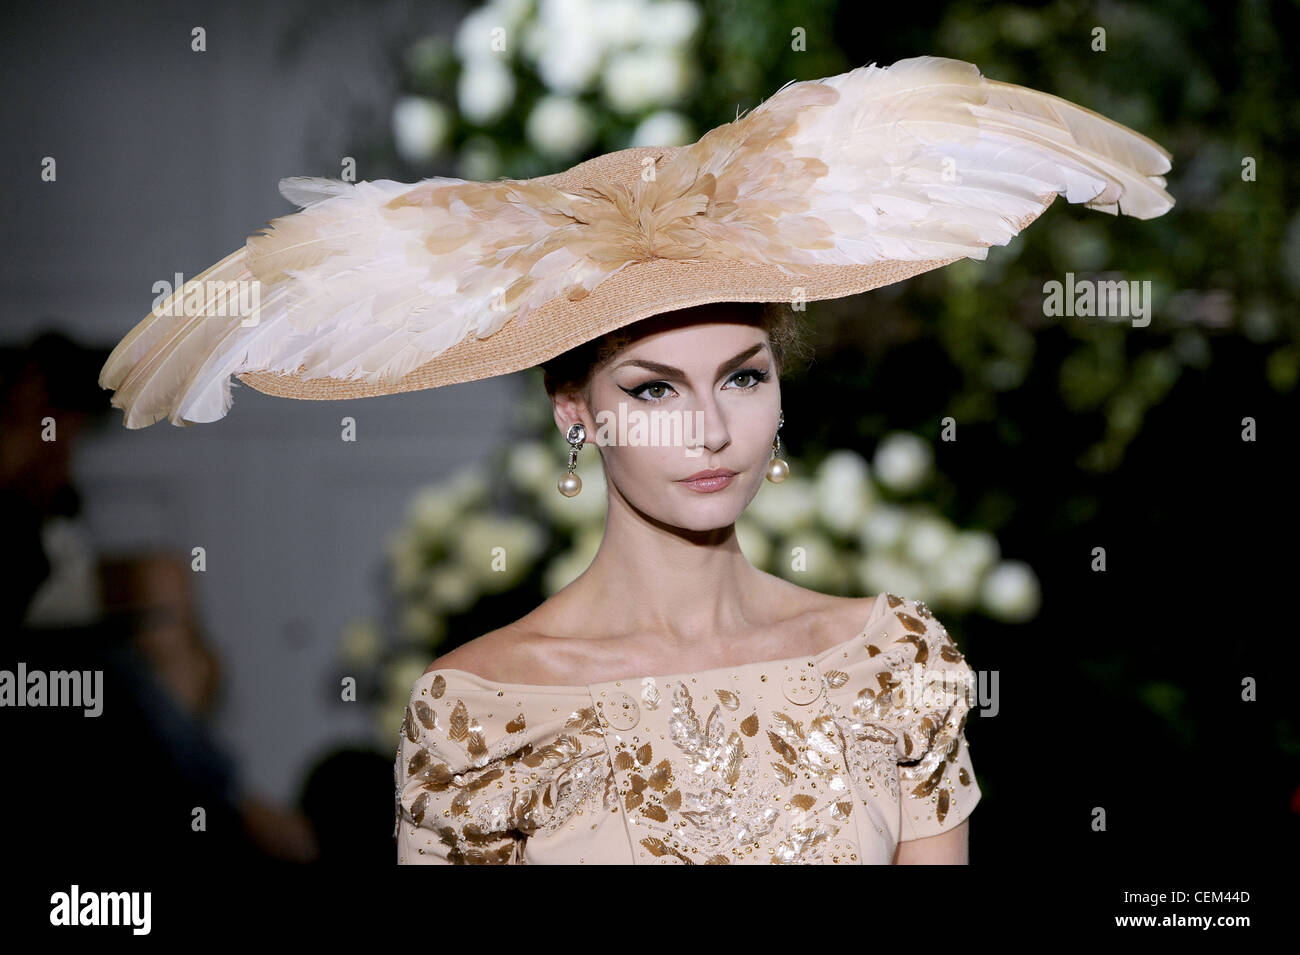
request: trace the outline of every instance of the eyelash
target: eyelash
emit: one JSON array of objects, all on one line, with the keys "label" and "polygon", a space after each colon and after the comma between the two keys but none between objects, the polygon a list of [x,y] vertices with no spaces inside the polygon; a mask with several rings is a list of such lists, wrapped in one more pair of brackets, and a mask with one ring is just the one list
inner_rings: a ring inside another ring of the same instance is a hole
[{"label": "eyelash", "polygon": [[[738,377],[747,376],[756,379],[753,385],[740,387],[741,391],[750,391],[756,389],[762,383],[768,380],[770,375],[768,371],[755,368],[740,369],[727,379],[730,381]],[[654,380],[631,389],[623,389],[626,393],[640,401],[651,403],[657,403],[668,399],[666,395],[658,398],[642,397],[638,393],[652,386],[661,385],[671,388],[666,381]]]}]

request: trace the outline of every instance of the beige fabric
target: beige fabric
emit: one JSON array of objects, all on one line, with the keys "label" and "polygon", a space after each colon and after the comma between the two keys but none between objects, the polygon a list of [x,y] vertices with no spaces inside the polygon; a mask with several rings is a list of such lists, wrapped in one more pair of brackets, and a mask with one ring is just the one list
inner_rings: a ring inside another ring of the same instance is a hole
[{"label": "beige fabric", "polygon": [[398,864],[889,864],[899,843],[948,831],[968,817],[980,798],[963,729],[975,697],[974,674],[943,627],[922,603],[886,593],[876,599],[863,629],[845,642],[815,655],[698,672],[568,686],[497,683],[454,668],[432,670],[416,680],[402,726],[394,769]]}]

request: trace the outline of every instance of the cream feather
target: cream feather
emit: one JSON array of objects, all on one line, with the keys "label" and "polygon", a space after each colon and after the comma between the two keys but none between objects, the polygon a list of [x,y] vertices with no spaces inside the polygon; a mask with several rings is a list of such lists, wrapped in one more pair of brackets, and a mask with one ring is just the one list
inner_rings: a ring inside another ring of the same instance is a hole
[{"label": "cream feather", "polygon": [[196,281],[257,282],[262,299],[256,325],[215,314],[232,295],[210,291],[199,316],[149,315],[115,348],[100,376],[131,429],[168,417],[177,426],[217,420],[230,410],[230,376],[257,370],[366,381],[399,378],[472,335],[486,337],[559,296],[580,298],[627,265],[658,258],[759,260],[795,274],[807,266],[968,257],[978,259],[1016,235],[1018,222],[1058,194],[1099,211],[1149,218],[1168,212],[1174,201],[1164,189],[1170,156],[1160,145],[1105,117],[1049,94],[983,78],[973,64],[926,55],[881,68],[870,65],[822,80],[789,83],[745,116],[714,129],[672,157],[650,182],[638,178],[631,188],[607,182],[566,192],[534,181],[473,182],[440,176],[413,185],[384,180],[354,183],[307,177],[284,179],[280,191],[303,210],[275,219]]}]

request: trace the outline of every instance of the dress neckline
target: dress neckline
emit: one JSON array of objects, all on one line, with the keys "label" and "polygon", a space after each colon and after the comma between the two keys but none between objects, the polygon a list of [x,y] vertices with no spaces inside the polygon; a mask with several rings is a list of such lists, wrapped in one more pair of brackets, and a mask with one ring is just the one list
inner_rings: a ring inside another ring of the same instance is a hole
[{"label": "dress neckline", "polygon": [[802,662],[810,658],[819,662],[843,650],[860,638],[875,624],[888,605],[887,594],[883,592],[875,597],[867,620],[857,633],[843,642],[814,654],[745,663],[708,669],[668,674],[645,675],[604,680],[578,685],[546,684],[519,684],[490,680],[468,671],[448,667],[426,670],[416,681],[417,686],[427,678],[433,678],[440,674],[457,674],[485,686],[501,689],[566,692],[585,695],[592,686],[603,686],[616,683],[639,684],[644,680],[665,681],[680,677],[709,677],[766,667],[775,667],[785,664]]}]

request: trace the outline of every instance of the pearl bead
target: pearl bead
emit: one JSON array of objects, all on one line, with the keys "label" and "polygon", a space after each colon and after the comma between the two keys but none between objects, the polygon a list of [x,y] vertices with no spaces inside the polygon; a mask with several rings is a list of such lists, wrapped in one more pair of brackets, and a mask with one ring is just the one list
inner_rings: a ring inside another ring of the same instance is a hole
[{"label": "pearl bead", "polygon": [[576,495],[580,492],[582,485],[581,479],[576,473],[566,472],[559,481],[557,486],[560,493],[567,497],[572,497]]},{"label": "pearl bead", "polygon": [[767,479],[773,483],[780,483],[786,480],[789,475],[789,466],[787,462],[778,458],[774,458],[769,463],[767,471]]}]

